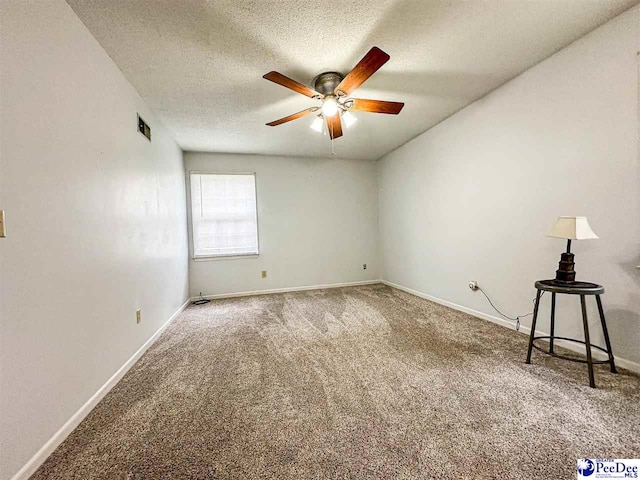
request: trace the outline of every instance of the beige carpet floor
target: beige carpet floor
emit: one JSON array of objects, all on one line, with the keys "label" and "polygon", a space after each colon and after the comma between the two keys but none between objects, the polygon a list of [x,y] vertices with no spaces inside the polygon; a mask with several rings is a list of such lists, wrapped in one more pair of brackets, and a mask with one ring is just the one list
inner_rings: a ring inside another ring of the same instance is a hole
[{"label": "beige carpet floor", "polygon": [[527,336],[381,285],[226,299],[187,309],[31,478],[38,479],[495,479],[576,479],[576,459],[586,457],[640,458],[640,378],[624,371],[616,376],[600,366],[596,373],[599,389],[589,389],[585,365],[553,359],[534,351],[534,365],[525,365]]}]

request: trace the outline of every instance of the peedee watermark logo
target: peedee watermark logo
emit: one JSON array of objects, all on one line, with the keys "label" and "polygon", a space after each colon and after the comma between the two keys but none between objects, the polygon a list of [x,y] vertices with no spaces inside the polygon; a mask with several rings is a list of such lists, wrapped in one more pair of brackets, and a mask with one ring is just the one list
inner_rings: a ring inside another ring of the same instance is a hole
[{"label": "peedee watermark logo", "polygon": [[601,479],[640,479],[640,459],[579,459],[577,462],[577,475],[578,480],[586,479],[590,480]]},{"label": "peedee watermark logo", "polygon": [[592,460],[588,459],[579,459],[578,462],[578,470],[579,478],[583,477],[582,478],[590,476],[595,472],[595,466]]}]

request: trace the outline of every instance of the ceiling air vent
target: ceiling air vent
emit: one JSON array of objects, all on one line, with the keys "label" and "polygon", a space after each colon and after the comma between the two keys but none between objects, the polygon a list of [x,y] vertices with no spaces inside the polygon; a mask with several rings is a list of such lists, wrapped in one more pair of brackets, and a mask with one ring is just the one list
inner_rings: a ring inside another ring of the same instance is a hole
[{"label": "ceiling air vent", "polygon": [[137,117],[138,121],[138,131],[142,134],[150,141],[151,141],[151,130],[147,123],[142,119],[138,113]]}]

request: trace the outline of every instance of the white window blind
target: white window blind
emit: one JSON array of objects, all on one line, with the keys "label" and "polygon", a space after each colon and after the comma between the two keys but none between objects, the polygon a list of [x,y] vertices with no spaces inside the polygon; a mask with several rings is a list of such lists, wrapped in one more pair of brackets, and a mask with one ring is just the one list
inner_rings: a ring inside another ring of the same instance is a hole
[{"label": "white window blind", "polygon": [[254,174],[230,174],[190,173],[193,244],[194,257],[228,256],[258,254],[257,208],[256,203],[256,186]]}]

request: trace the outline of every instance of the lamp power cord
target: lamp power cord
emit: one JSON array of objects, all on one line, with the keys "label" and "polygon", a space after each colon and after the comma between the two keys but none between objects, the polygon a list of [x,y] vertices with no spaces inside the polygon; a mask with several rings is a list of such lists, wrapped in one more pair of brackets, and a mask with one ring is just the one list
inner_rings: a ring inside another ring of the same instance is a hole
[{"label": "lamp power cord", "polygon": [[205,304],[210,303],[210,300],[203,297],[202,292],[200,292],[199,296],[200,298],[190,303],[193,305],[201,305]]},{"label": "lamp power cord", "polygon": [[[520,327],[520,319],[533,315],[533,311],[525,314],[519,315],[515,317],[511,317],[505,314],[496,307],[486,292],[479,286],[477,286],[477,289],[482,292],[493,309],[500,315],[506,319],[515,322],[515,328],[517,332]],[[535,307],[535,302],[536,298],[534,297],[532,301]],[[541,297],[546,292],[542,291]]]}]

